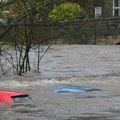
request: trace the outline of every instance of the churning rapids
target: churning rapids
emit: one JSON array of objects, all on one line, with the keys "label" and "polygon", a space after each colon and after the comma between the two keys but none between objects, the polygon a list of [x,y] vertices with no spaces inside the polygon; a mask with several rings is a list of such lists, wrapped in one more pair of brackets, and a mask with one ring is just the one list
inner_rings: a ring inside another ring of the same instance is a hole
[{"label": "churning rapids", "polygon": [[[107,45],[103,46],[91,45],[53,45],[46,54],[42,60],[40,65],[41,69],[40,73],[38,72],[29,72],[20,77],[20,76],[11,75],[1,76],[0,79],[0,89],[15,90],[29,93],[32,99],[31,103],[27,103],[20,105],[17,104],[9,105],[0,104],[0,120],[120,120],[120,47],[115,45]],[[68,93],[70,92],[53,93],[52,90],[57,89],[64,87],[82,87],[100,89],[100,91],[94,91],[82,93]]]}]

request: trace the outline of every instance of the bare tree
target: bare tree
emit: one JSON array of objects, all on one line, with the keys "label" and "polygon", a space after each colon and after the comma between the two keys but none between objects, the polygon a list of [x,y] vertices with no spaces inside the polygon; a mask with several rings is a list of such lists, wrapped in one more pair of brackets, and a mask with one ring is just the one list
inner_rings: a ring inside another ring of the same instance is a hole
[{"label": "bare tree", "polygon": [[[45,9],[47,8],[47,4],[51,3],[50,2],[49,0],[40,1],[24,0],[17,0],[19,1],[14,0],[10,0],[9,2],[2,3],[0,7],[2,15],[0,16],[5,16],[2,11],[2,10],[6,8],[6,7],[9,8],[10,14],[4,18],[6,22],[5,23],[1,23],[1,29],[3,29],[3,31],[0,35],[0,39],[4,39],[3,38],[8,42],[8,45],[6,46],[1,46],[0,49],[0,67],[3,74],[4,74],[8,71],[6,70],[13,70],[14,73],[20,75],[28,71],[31,71],[31,66],[33,69],[33,62],[31,62],[31,58],[34,56],[31,57],[31,51],[34,51],[37,58],[36,64],[34,65],[34,69],[36,70],[40,70],[40,62],[43,57],[47,51],[49,49],[50,45],[46,45],[46,41],[49,39],[45,37],[44,36],[42,32],[43,32],[42,26],[45,24],[47,24],[47,20],[45,15],[43,14],[47,14],[44,12],[49,10]],[[9,67],[7,67],[8,65],[9,63]]]}]

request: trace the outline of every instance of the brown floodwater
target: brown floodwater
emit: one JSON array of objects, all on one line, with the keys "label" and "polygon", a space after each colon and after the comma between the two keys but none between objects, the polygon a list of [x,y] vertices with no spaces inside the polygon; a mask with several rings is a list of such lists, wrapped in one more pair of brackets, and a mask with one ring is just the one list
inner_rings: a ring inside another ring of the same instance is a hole
[{"label": "brown floodwater", "polygon": [[[7,89],[19,91],[23,92],[27,92],[31,96],[32,100],[28,103],[20,104],[12,104],[14,105],[9,104],[5,105],[1,103],[0,106],[0,120],[120,120],[120,46],[105,46],[83,45],[61,45],[59,46],[51,46],[50,50],[47,53],[44,57],[41,62],[41,72],[29,72],[21,77],[13,75],[8,75],[0,78],[1,82],[0,89]],[[94,91],[74,93],[68,92],[54,93],[53,90],[58,89],[64,87],[79,87],[99,89],[99,91]]]}]

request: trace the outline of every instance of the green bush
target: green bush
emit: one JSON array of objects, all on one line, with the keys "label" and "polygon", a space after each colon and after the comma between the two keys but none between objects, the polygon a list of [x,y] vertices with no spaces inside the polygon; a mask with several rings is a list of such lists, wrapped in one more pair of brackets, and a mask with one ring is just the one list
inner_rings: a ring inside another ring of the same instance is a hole
[{"label": "green bush", "polygon": [[0,40],[0,45],[9,45],[9,42],[3,41]]},{"label": "green bush", "polygon": [[76,3],[66,2],[68,3],[64,3],[58,6],[49,13],[48,17],[53,20],[75,20],[79,18],[80,11],[81,13],[83,11],[80,6]]}]

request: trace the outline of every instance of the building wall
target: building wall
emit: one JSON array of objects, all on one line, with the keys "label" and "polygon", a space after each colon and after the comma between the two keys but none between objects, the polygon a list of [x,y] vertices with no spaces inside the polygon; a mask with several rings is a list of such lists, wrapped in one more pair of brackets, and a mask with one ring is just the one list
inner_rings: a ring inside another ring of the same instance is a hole
[{"label": "building wall", "polygon": [[113,0],[103,0],[103,17],[112,17],[113,15]]},{"label": "building wall", "polygon": [[[97,7],[102,7],[102,15],[103,19],[105,17],[112,17],[113,15],[113,0],[93,0],[96,1],[92,4],[94,4],[94,8]],[[93,1],[92,0],[92,2],[93,2]]]},{"label": "building wall", "polygon": [[89,6],[86,7],[91,11],[92,15],[93,14],[94,17],[95,15],[95,7],[102,7],[102,15],[103,19],[105,17],[112,17],[113,15],[113,0],[90,0],[89,2]]}]

